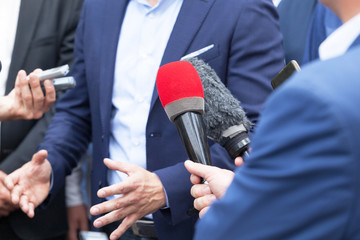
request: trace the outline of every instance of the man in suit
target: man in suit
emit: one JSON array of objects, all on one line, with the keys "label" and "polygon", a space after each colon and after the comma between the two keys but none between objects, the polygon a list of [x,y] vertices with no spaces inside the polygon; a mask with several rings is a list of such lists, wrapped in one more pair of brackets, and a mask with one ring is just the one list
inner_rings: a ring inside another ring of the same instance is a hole
[{"label": "man in suit", "polygon": [[[78,86],[66,93],[57,106],[57,110],[41,148],[48,151],[41,151],[34,155],[33,160],[8,178],[9,188],[14,190],[14,201],[22,201],[21,207],[30,217],[34,215],[33,208],[48,196],[51,170],[53,182],[48,201],[62,185],[66,174],[68,174],[91,139],[93,143],[92,186],[92,203],[97,205],[90,210],[93,215],[109,214],[102,216],[94,222],[95,227],[100,228],[112,222],[124,219],[121,223],[117,222],[107,233],[113,232],[110,239],[117,239],[137,220],[146,215],[154,221],[157,237],[161,239],[192,239],[197,214],[193,214],[192,198],[189,192],[191,184],[183,162],[187,158],[175,126],[169,121],[159,100],[155,85],[156,74],[159,66],[179,59],[185,55],[208,46],[213,46],[210,50],[198,56],[211,65],[232,92],[241,102],[251,121],[256,122],[263,102],[271,91],[270,80],[283,66],[283,55],[276,11],[271,0],[242,1],[234,0],[227,1],[213,0],[141,1],[92,0],[85,2],[76,37],[77,43],[75,50],[76,58],[72,73],[77,78]],[[213,163],[224,168],[233,168],[233,162],[219,145],[210,142]],[[30,177],[27,172],[29,166],[39,171],[33,185],[24,187],[24,194],[29,196],[30,203],[24,198],[17,198],[19,184],[13,189],[11,183],[15,176],[21,177],[15,183],[28,185],[22,180]],[[106,160],[104,165],[103,158],[110,158],[115,161]],[[126,232],[133,235],[137,232]]]},{"label": "man in suit", "polygon": [[[24,69],[28,72],[36,68],[46,69],[72,62],[73,54],[74,36],[81,8],[82,0],[54,0],[50,1],[42,0],[9,0],[0,2],[1,10],[1,20],[0,24],[2,32],[1,37],[1,58],[3,65],[0,84],[1,94],[7,94],[13,89],[18,69]],[[34,219],[29,219],[21,210],[15,210],[17,206],[6,205],[7,209],[7,214],[0,216],[1,239],[63,239],[67,231],[66,214],[63,189],[46,211],[40,211]],[[1,137],[0,168],[2,176],[8,174],[20,167],[31,158],[38,145],[42,141],[50,120],[54,113],[54,108],[38,120],[22,120],[5,122],[1,122]]]},{"label": "man in suit", "polygon": [[359,126],[360,114],[358,110],[360,82],[360,69],[357,64],[360,59],[360,48],[354,46],[360,42],[360,2],[352,0],[323,0],[322,2],[332,9],[340,18],[345,23],[324,41],[320,48],[320,61],[308,65],[282,86],[269,98],[253,138],[251,156],[246,159],[244,164],[233,173],[227,170],[186,162],[187,169],[194,174],[191,177],[193,183],[200,183],[200,176],[208,180],[209,185],[199,184],[192,187],[192,194],[197,198],[194,203],[197,209],[203,210],[214,197],[222,199],[213,203],[198,224],[195,239],[237,239],[239,236],[244,239],[360,239],[360,174]]}]

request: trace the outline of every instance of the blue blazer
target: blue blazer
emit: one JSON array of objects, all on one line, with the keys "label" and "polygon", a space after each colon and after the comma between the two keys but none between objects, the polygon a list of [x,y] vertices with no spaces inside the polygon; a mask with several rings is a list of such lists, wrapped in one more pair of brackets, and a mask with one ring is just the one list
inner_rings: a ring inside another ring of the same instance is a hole
[{"label": "blue blazer", "polygon": [[359,109],[360,97],[360,69],[358,65],[360,58],[360,47],[341,57],[309,65],[282,86],[269,98],[253,139],[253,151],[243,166],[237,169],[234,180],[223,198],[215,203],[199,222],[195,239],[281,239],[328,239],[360,239],[360,146],[360,113]]},{"label": "blue blazer", "polygon": [[[128,1],[124,0],[87,0],[84,5],[76,36],[75,61],[72,72],[78,83],[77,87],[67,92],[57,106],[57,110],[41,148],[49,150],[48,158],[52,165],[54,182],[51,193],[55,193],[64,182],[64,178],[76,164],[89,142],[93,141],[93,168],[91,178],[91,203],[96,204],[103,201],[96,196],[96,191],[107,185],[106,174],[107,170],[102,160],[109,155],[110,119],[111,121],[113,79],[117,45],[122,22]],[[210,64],[236,97],[240,100],[250,119],[256,122],[263,103],[271,91],[270,80],[283,68],[283,53],[281,43],[281,36],[277,20],[277,14],[270,0],[243,1],[233,0],[224,1],[218,0],[184,0],[179,14],[162,59],[161,65],[178,60],[185,55],[214,43],[214,48],[200,56],[204,60]],[[197,214],[191,214],[193,200],[190,194],[189,174],[183,164],[187,157],[175,127],[168,119],[160,102],[155,87],[153,94],[146,130],[147,169],[157,174],[161,180],[168,196],[170,208],[154,212],[154,221],[160,239],[192,239]],[[234,168],[233,161],[219,145],[210,143],[213,164],[225,168]]]}]

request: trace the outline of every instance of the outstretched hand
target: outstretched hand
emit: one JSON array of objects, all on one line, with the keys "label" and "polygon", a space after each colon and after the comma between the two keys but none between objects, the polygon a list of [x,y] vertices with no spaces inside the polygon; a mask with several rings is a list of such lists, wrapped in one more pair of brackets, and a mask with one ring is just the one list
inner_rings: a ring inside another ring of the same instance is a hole
[{"label": "outstretched hand", "polygon": [[51,170],[51,166],[47,158],[47,150],[41,150],[34,154],[31,161],[25,164],[20,168],[16,170],[5,178],[5,182],[6,186],[11,192],[11,198],[14,205],[18,204],[23,212],[27,214],[30,218],[34,217],[34,209],[45,200],[49,192],[50,184]]},{"label": "outstretched hand", "polygon": [[98,215],[106,213],[104,216],[100,217],[94,222],[94,226],[98,228],[113,222],[123,219],[122,222],[116,230],[110,235],[110,239],[117,239],[137,220],[144,216],[154,212],[166,205],[166,198],[162,183],[156,174],[150,172],[134,164],[122,162],[114,161],[105,158],[104,162],[107,167],[112,170],[116,170],[127,174],[128,176],[124,181],[101,189],[97,193],[98,197],[103,198],[116,195],[121,194],[122,196],[102,203],[94,206],[90,210],[91,215]]}]

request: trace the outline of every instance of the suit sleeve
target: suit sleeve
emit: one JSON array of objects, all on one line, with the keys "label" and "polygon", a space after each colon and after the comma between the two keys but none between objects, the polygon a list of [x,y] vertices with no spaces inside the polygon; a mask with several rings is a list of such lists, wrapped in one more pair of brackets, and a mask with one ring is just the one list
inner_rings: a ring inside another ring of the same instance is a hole
[{"label": "suit sleeve", "polygon": [[349,176],[351,172],[348,166],[351,160],[350,142],[344,130],[346,126],[336,110],[323,99],[325,95],[319,96],[305,88],[296,85],[285,89],[279,87],[279,92],[275,93],[267,104],[253,139],[253,151],[243,166],[238,168],[233,182],[228,189],[224,197],[215,203],[197,225],[196,239],[236,239],[240,237],[244,239],[340,239],[350,213],[349,208],[353,197],[349,189],[351,185]]},{"label": "suit sleeve", "polygon": [[91,117],[89,104],[89,100],[87,84],[85,76],[85,66],[83,52],[83,37],[85,8],[83,8],[83,12],[76,31],[76,41],[74,50],[75,60],[74,64],[70,73],[77,81],[77,86],[70,90],[68,90],[56,104],[56,112],[46,133],[44,140],[38,148],[48,150],[48,159],[52,167],[53,173],[53,186],[50,192],[49,201],[61,188],[65,181],[65,177],[71,173],[72,169],[76,166],[82,155],[86,150],[90,141],[91,135],[91,125],[90,121]]}]

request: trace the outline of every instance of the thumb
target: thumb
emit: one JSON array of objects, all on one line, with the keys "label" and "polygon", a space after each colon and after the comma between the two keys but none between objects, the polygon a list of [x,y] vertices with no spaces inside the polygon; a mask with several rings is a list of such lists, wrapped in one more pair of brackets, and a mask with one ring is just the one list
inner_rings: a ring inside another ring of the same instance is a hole
[{"label": "thumb", "polygon": [[47,151],[45,150],[41,150],[39,151],[33,155],[32,159],[33,163],[37,165],[41,165],[46,159],[48,155]]},{"label": "thumb", "polygon": [[192,174],[200,177],[206,179],[210,176],[213,171],[214,173],[214,169],[217,168],[217,167],[205,165],[198,163],[193,162],[189,160],[186,160],[185,162],[185,166],[188,171]]}]

